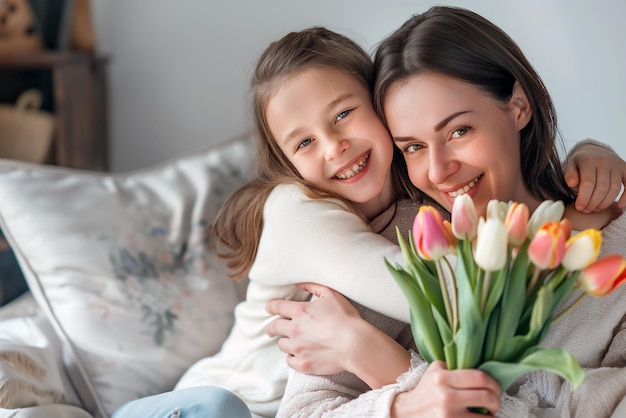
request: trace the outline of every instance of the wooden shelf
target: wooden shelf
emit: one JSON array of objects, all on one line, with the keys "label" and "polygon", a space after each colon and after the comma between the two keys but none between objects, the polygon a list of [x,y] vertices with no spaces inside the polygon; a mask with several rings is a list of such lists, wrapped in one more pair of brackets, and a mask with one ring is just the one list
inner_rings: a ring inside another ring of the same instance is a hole
[{"label": "wooden shelf", "polygon": [[26,69],[51,68],[56,66],[73,65],[81,65],[90,64],[99,61],[105,61],[105,58],[82,53],[68,52],[40,51],[42,52],[18,53],[13,53],[9,54],[5,53],[0,54],[0,68],[5,69]]},{"label": "wooden shelf", "polygon": [[[81,169],[104,171],[108,170],[108,137],[106,79],[106,58],[89,54],[74,52],[41,51],[28,53],[0,54],[0,83],[2,83],[2,72],[50,71],[52,76],[52,110],[56,117],[56,127],[51,164]],[[23,90],[31,87],[25,84],[18,87]]]}]

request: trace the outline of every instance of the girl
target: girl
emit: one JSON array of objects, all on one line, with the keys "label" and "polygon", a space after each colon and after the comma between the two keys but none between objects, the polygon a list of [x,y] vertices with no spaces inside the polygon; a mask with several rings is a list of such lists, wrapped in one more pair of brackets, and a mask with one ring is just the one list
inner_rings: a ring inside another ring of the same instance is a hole
[{"label": "girl", "polygon": [[[387,123],[396,143],[405,156],[411,181],[449,211],[455,194],[469,193],[483,212],[489,199],[516,200],[534,208],[545,198],[573,203],[575,195],[563,181],[555,147],[556,119],[551,100],[539,77],[514,42],[498,28],[480,16],[462,9],[436,7],[423,14],[413,17],[381,44],[376,56],[375,106]],[[588,298],[548,332],[543,345],[567,349],[588,371],[581,387],[574,392],[567,382],[550,373],[534,372],[522,377],[504,396],[499,416],[609,416],[626,392],[626,323],[623,305],[626,289],[622,287],[603,300]],[[464,406],[451,411],[449,399],[437,395],[425,396],[431,371],[419,358],[415,358],[410,371],[395,384],[365,393],[357,376],[345,374],[323,378],[295,373],[291,377],[278,416],[419,416],[433,403],[439,403],[442,411],[470,416]],[[574,213],[570,205],[565,213],[575,230],[602,228],[604,240],[600,257],[615,252],[626,257],[626,215],[615,205],[598,214],[585,215]],[[325,328],[334,330],[343,320],[335,315]],[[476,396],[474,405],[490,401]]]},{"label": "girl", "polygon": [[[220,385],[240,397],[255,416],[274,416],[282,397],[288,369],[276,340],[265,335],[264,329],[273,317],[265,311],[266,301],[275,298],[306,300],[310,294],[292,285],[297,282],[317,280],[342,292],[359,302],[408,322],[408,306],[403,295],[389,276],[382,262],[382,257],[401,259],[398,247],[371,231],[362,219],[375,220],[381,229],[392,222],[395,214],[404,214],[403,219],[410,220],[416,207],[405,198],[414,191],[398,173],[404,161],[373,109],[370,93],[373,77],[373,66],[366,52],[347,38],[319,27],[288,35],[268,48],[260,58],[252,83],[255,119],[259,141],[259,171],[257,179],[234,194],[225,205],[214,225],[214,231],[236,276],[250,275],[246,301],[236,308],[234,329],[219,353],[198,362],[184,375],[173,392],[127,404],[115,417],[132,416],[149,404],[153,409],[171,411],[174,405],[187,405],[195,399],[198,408],[215,404],[213,388],[191,389],[196,386]],[[367,349],[361,348],[360,362],[340,362],[326,369],[326,374],[346,369],[357,373],[373,387],[391,382],[410,365],[406,350],[388,343],[391,338],[381,332],[374,332]],[[383,364],[373,368],[369,359],[372,345],[389,351],[388,356],[400,360],[391,366]],[[396,338],[401,335],[410,340],[406,325],[386,317],[381,323]],[[459,381],[468,380],[467,374],[459,373]],[[395,153],[394,170],[389,170]],[[403,197],[398,206],[393,203]],[[205,410],[201,416],[212,414]],[[220,397],[228,394],[221,390]]]}]

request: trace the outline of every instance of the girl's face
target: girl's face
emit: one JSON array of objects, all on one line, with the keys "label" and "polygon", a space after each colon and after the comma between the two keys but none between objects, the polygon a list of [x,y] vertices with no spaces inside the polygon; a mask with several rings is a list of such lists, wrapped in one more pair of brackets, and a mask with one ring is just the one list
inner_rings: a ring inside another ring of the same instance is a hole
[{"label": "girl's face", "polygon": [[519,132],[531,119],[531,111],[523,90],[517,86],[509,103],[501,103],[472,84],[440,74],[424,73],[392,86],[385,98],[384,109],[390,130],[397,146],[401,149],[406,160],[410,178],[413,184],[450,211],[455,196],[467,193],[472,197],[479,214],[485,214],[488,201],[495,198],[504,201],[513,200],[526,203],[532,210],[537,204],[527,191],[522,176],[519,149]]},{"label": "girl's face", "polygon": [[281,84],[267,104],[266,116],[269,127],[278,145],[303,178],[323,190],[334,193],[354,203],[369,219],[389,206],[395,197],[391,180],[390,168],[393,155],[393,144],[389,134],[373,109],[370,92],[355,79],[339,71],[327,68],[311,68],[298,73]]}]

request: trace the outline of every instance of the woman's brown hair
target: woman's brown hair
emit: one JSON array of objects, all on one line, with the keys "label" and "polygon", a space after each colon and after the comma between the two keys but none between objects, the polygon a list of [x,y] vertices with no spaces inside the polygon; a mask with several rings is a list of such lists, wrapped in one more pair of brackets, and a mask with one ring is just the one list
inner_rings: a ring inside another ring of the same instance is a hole
[{"label": "woman's brown hair", "polygon": [[[297,182],[305,186],[308,195],[314,198],[337,197],[316,188],[306,182],[279,148],[269,128],[266,116],[266,108],[273,95],[283,82],[304,70],[316,67],[330,68],[344,73],[356,79],[371,93],[373,85],[373,65],[371,58],[365,50],[347,37],[322,27],[313,27],[301,31],[289,33],[279,40],[274,42],[263,52],[258,61],[251,81],[252,107],[257,147],[257,173],[253,180],[236,191],[225,201],[212,226],[212,235],[218,247],[218,254],[227,260],[227,266],[235,278],[245,277],[254,261],[263,226],[263,209],[268,196],[277,185],[290,182]],[[406,170],[404,159],[395,146],[392,173],[398,194],[402,196],[415,192],[409,181],[398,173]]]},{"label": "woman's brown hair", "polygon": [[522,173],[527,189],[535,198],[561,200],[567,205],[575,199],[575,195],[565,182],[556,146],[557,125],[556,112],[548,92],[541,79],[516,43],[504,32],[491,22],[477,14],[465,9],[452,7],[434,7],[422,14],[413,16],[379,45],[374,60],[376,75],[374,91],[374,106],[380,117],[385,121],[383,109],[385,97],[391,86],[403,83],[412,77],[424,73],[436,73],[459,79],[472,84],[501,102],[506,104],[510,99],[517,81],[529,100],[532,112],[531,122],[521,131],[520,148]]}]

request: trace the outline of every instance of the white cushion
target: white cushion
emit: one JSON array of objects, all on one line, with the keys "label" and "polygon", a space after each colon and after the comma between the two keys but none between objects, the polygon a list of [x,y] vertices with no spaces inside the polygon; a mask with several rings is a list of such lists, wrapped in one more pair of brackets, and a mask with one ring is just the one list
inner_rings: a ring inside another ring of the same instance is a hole
[{"label": "white cushion", "polygon": [[151,169],[123,175],[114,175],[0,160],[0,224],[20,263],[33,294],[62,339],[64,364],[85,407],[96,416],[108,416],[125,401],[171,389],[184,371],[198,359],[216,352],[227,335],[232,323],[233,308],[239,300],[236,283],[227,277],[223,264],[217,261],[209,240],[209,225],[227,195],[247,179],[254,159],[253,147],[247,134],[208,149],[185,156]]}]

